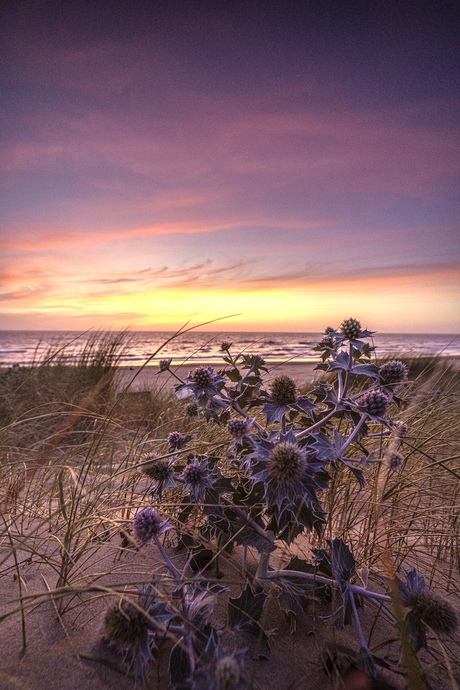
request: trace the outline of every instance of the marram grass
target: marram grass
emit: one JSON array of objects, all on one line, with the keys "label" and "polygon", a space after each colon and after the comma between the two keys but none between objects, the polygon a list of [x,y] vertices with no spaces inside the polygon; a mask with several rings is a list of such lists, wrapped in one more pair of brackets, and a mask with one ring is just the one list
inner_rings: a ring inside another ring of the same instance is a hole
[{"label": "marram grass", "polygon": [[[126,335],[98,334],[79,354],[61,349],[30,367],[0,371],[0,410],[2,414],[0,486],[0,571],[3,578],[17,578],[17,598],[1,610],[0,621],[16,616],[26,649],[29,611],[52,600],[60,617],[72,614],[83,620],[94,602],[107,601],[100,625],[106,637],[122,646],[139,683],[146,682],[160,628],[168,631],[175,668],[181,658],[189,675],[207,687],[248,688],[251,676],[251,658],[237,650],[224,649],[211,632],[213,659],[197,643],[196,630],[211,613],[215,574],[225,574],[218,584],[239,589],[242,595],[229,604],[229,624],[254,629],[262,646],[267,644],[259,610],[272,586],[289,588],[290,596],[310,596],[320,582],[337,582],[343,602],[334,615],[345,625],[354,620],[359,654],[365,658],[364,671],[372,673],[382,655],[397,681],[405,676],[393,638],[406,635],[402,616],[419,621],[419,633],[442,643],[441,661],[431,648],[418,654],[409,675],[425,679],[459,677],[458,651],[452,639],[457,622],[460,564],[460,383],[458,369],[440,358],[407,358],[378,362],[360,344],[367,339],[357,319],[346,319],[339,330],[328,329],[322,348],[348,353],[350,363],[325,372],[323,392],[299,391],[289,377],[280,377],[270,386],[263,384],[263,359],[231,354],[231,344],[222,349],[235,393],[231,395],[226,375],[201,366],[176,386],[191,393],[181,404],[169,386],[134,392],[117,384],[118,360],[126,345]],[[393,609],[394,589],[385,585],[396,573],[422,573],[425,586]],[[395,626],[387,641],[375,632],[378,621],[365,633],[355,602],[366,596],[372,609],[381,607],[386,626]],[[23,587],[32,568],[45,572],[49,589],[38,597]],[[367,362],[382,372],[367,385],[361,371],[352,390],[353,366],[367,367]],[[150,540],[160,557],[147,563],[140,557]],[[334,409],[333,388],[350,408]],[[313,571],[312,546],[324,567]],[[172,669],[170,681],[174,687],[182,682]],[[345,461],[324,460],[332,451]],[[170,362],[164,362],[161,376],[168,376]]]}]

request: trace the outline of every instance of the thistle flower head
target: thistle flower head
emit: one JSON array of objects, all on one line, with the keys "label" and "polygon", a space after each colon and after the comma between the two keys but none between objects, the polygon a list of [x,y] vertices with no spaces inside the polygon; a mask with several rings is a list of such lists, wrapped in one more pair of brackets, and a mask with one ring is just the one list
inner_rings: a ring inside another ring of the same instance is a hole
[{"label": "thistle flower head", "polygon": [[158,482],[162,482],[166,480],[170,472],[170,463],[168,459],[162,458],[154,458],[147,464],[142,467],[142,472],[150,478]]},{"label": "thistle flower head", "polygon": [[151,543],[155,536],[159,536],[172,527],[168,520],[164,520],[157,511],[149,507],[147,507],[135,516],[133,523],[133,534],[137,541],[142,545],[147,545]]},{"label": "thistle flower head", "polygon": [[392,425],[392,433],[396,438],[401,439],[407,434],[408,428],[407,424],[403,422],[400,420],[395,420]]},{"label": "thistle flower head", "polygon": [[343,321],[340,327],[341,332],[345,339],[354,340],[358,338],[361,332],[361,325],[359,321],[353,318],[348,318]]},{"label": "thistle flower head", "polygon": [[304,450],[295,443],[288,441],[283,441],[274,446],[269,455],[269,466],[271,477],[276,481],[283,484],[290,484],[294,483],[302,477],[306,463],[306,455]]},{"label": "thistle flower head", "polygon": [[231,348],[232,344],[231,342],[225,341],[221,343],[220,349],[222,352],[226,352]]},{"label": "thistle flower head", "polygon": [[159,365],[159,371],[161,372],[168,371],[170,367],[172,360],[171,358],[166,358],[168,359],[164,359],[160,360]]},{"label": "thistle flower head", "polygon": [[173,449],[177,450],[181,449],[184,445],[186,440],[186,436],[178,431],[172,431],[168,436],[168,440],[169,444]]},{"label": "thistle flower head", "polygon": [[333,327],[329,326],[327,328],[326,326],[325,332],[324,330],[325,335],[330,335],[330,334],[335,332],[335,329]]},{"label": "thistle flower head", "polygon": [[206,488],[210,488],[212,485],[210,478],[210,472],[207,459],[201,462],[195,457],[189,464],[187,464],[179,478],[184,484],[184,490],[189,490],[191,499],[196,502],[203,502]]},{"label": "thistle flower head", "polygon": [[411,616],[414,620],[425,624],[437,633],[451,633],[455,631],[458,625],[458,619],[457,614],[451,604],[434,593],[428,590],[413,591],[409,597],[407,604],[411,609]]},{"label": "thistle flower head", "polygon": [[388,465],[391,471],[395,472],[400,470],[402,466],[404,461],[403,457],[400,453],[393,451],[388,454]]},{"label": "thistle flower head", "polygon": [[380,417],[384,416],[390,401],[387,395],[380,391],[369,391],[357,400],[357,404],[369,414],[373,416]]},{"label": "thistle flower head", "polygon": [[188,418],[194,418],[198,416],[198,407],[197,402],[193,401],[186,406],[185,411],[185,417]]},{"label": "thistle flower head", "polygon": [[382,385],[392,385],[404,382],[408,376],[408,371],[407,367],[403,362],[396,360],[393,360],[386,362],[379,367],[379,377]]},{"label": "thistle flower head", "polygon": [[271,385],[271,399],[279,405],[287,405],[295,403],[296,399],[296,385],[292,378],[285,375],[280,375],[274,379]]},{"label": "thistle flower head", "polygon": [[215,676],[215,686],[216,690],[236,690],[240,684],[241,672],[238,662],[233,656],[227,655],[218,660],[215,667],[214,678]]},{"label": "thistle flower head", "polygon": [[251,424],[252,420],[241,418],[234,418],[229,420],[227,427],[230,434],[234,439],[239,440],[243,438],[249,431]]},{"label": "thistle flower head", "polygon": [[211,372],[210,372],[209,368],[203,367],[198,367],[192,372],[191,376],[193,383],[198,387],[204,389],[208,387],[211,382],[212,376]]},{"label": "thistle flower head", "polygon": [[131,604],[123,601],[118,605],[113,606],[107,610],[105,617],[103,626],[104,636],[109,643],[122,647],[127,648],[134,646],[142,641],[145,637],[148,628],[148,624],[147,620],[140,610]]}]

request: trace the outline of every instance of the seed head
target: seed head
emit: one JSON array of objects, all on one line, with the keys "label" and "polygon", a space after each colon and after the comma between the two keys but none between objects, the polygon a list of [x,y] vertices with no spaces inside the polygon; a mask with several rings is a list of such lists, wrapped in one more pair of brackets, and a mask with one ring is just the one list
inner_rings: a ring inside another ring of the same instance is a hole
[{"label": "seed head", "polygon": [[394,451],[388,454],[388,464],[391,471],[397,471],[401,469],[404,460],[402,455],[399,453]]},{"label": "seed head", "polygon": [[248,431],[250,425],[246,419],[238,418],[234,418],[229,420],[227,427],[230,434],[233,438],[237,439],[241,439]]},{"label": "seed head", "polygon": [[218,660],[215,667],[215,674],[216,690],[236,690],[240,682],[241,676],[240,668],[238,662],[234,657],[229,655],[230,656],[225,656]]},{"label": "seed head", "polygon": [[141,641],[145,636],[147,629],[147,621],[144,614],[131,604],[123,601],[120,605],[116,605],[108,609],[105,616],[103,629],[106,640],[113,644],[123,647],[129,647]]},{"label": "seed head", "polygon": [[340,329],[345,339],[354,340],[358,338],[361,332],[361,325],[359,321],[353,318],[349,318],[344,320],[341,325]]},{"label": "seed head", "polygon": [[408,376],[408,370],[406,365],[400,361],[392,360],[381,365],[379,369],[379,377],[382,385],[390,385],[404,382]]},{"label": "seed head", "polygon": [[389,397],[380,391],[369,391],[362,396],[357,400],[357,404],[361,407],[365,409],[365,411],[374,416],[381,417],[385,414],[389,403]]},{"label": "seed head", "polygon": [[291,378],[285,375],[280,375],[273,380],[271,387],[271,398],[279,405],[287,405],[295,403],[296,399],[296,384]]},{"label": "seed head", "polygon": [[288,484],[292,483],[299,479],[302,475],[306,464],[306,456],[305,451],[296,444],[289,441],[282,441],[275,446],[271,451],[269,455],[269,467],[272,478],[281,483]]},{"label": "seed head", "polygon": [[185,411],[185,417],[188,418],[194,418],[198,416],[198,406],[196,402],[191,402],[186,406]]},{"label": "seed head", "polygon": [[186,436],[179,432],[173,430],[168,436],[168,441],[170,446],[174,449],[178,449],[182,448],[186,440]]},{"label": "seed head", "polygon": [[149,478],[159,482],[165,481],[167,479],[169,472],[169,461],[166,459],[160,458],[162,459],[153,459],[149,464],[145,465],[142,469],[143,473],[149,477]]},{"label": "seed head", "polygon": [[139,513],[136,516],[133,522],[133,533],[135,538],[143,545],[150,544],[154,536],[159,534],[164,522],[158,512],[150,507],[147,507]]},{"label": "seed head", "polygon": [[457,614],[451,604],[429,590],[413,591],[409,598],[408,604],[411,608],[411,614],[414,619],[427,625],[436,632],[441,633],[451,633],[456,630],[458,623],[458,619]]},{"label": "seed head", "polygon": [[199,388],[204,389],[208,387],[211,382],[211,374],[207,367],[197,367],[192,373],[192,379],[194,384]]}]

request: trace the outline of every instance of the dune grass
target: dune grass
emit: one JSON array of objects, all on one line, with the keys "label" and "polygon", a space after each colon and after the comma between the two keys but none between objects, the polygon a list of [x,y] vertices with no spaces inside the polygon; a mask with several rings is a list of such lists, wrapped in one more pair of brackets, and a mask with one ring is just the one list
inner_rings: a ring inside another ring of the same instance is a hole
[{"label": "dune grass", "polygon": [[[27,613],[41,602],[54,600],[59,617],[70,611],[83,613],[88,601],[132,596],[134,583],[148,583],[152,574],[147,565],[131,572],[125,567],[124,552],[134,549],[129,527],[139,508],[151,502],[148,477],[143,471],[152,458],[167,458],[172,454],[166,439],[171,430],[192,436],[191,450],[201,454],[226,442],[220,427],[186,418],[169,385],[150,391],[131,391],[129,386],[121,390],[116,377],[119,360],[126,345],[126,335],[97,334],[80,351],[61,349],[49,353],[42,363],[0,371],[0,408],[3,422],[0,432],[0,578],[16,577],[17,597],[2,609],[0,621],[15,615],[22,628],[23,648],[27,647]],[[323,539],[316,539],[297,548],[322,547],[326,538],[342,537],[351,546],[363,579],[391,576],[391,569],[416,567],[433,587],[455,598],[460,595],[460,372],[442,359],[420,358],[406,360],[410,373],[397,416],[409,431],[394,435],[393,449],[398,462],[388,453],[381,462],[368,462],[364,490],[344,471],[337,472],[325,500],[330,508]],[[427,655],[425,664],[452,678],[460,674],[458,652],[450,642],[442,641],[443,656]],[[27,588],[30,569],[42,569],[49,589],[39,594]],[[164,492],[161,512],[176,520],[179,499],[174,490]],[[373,450],[377,459],[381,453],[380,440],[376,438]],[[241,574],[232,569],[232,578],[241,580]],[[227,553],[221,548],[218,554],[225,559]],[[158,577],[165,576],[160,567]]]}]

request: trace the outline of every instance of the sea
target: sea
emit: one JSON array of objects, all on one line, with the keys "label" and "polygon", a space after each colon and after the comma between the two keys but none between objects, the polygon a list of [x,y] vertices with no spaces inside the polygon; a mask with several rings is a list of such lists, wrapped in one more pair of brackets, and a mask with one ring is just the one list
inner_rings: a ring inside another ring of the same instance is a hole
[{"label": "sea", "polygon": [[[125,346],[119,363],[123,366],[138,367],[143,365],[156,366],[161,359],[171,358],[174,364],[197,364],[220,365],[222,361],[221,343],[226,342],[232,343],[231,351],[234,355],[241,353],[262,356],[267,363],[279,363],[293,361],[301,363],[319,362],[319,355],[313,349],[324,336],[320,333],[256,332],[208,332],[191,330],[178,335],[171,332],[133,331],[122,334]],[[0,367],[29,366],[43,362],[58,350],[66,355],[66,360],[70,365],[90,339],[103,335],[92,331],[84,333],[68,331],[0,331]],[[460,334],[421,334],[375,333],[370,341],[376,348],[376,357],[405,355],[415,356],[430,355],[445,357],[460,357]],[[119,334],[114,332],[104,335],[116,338]]]}]

